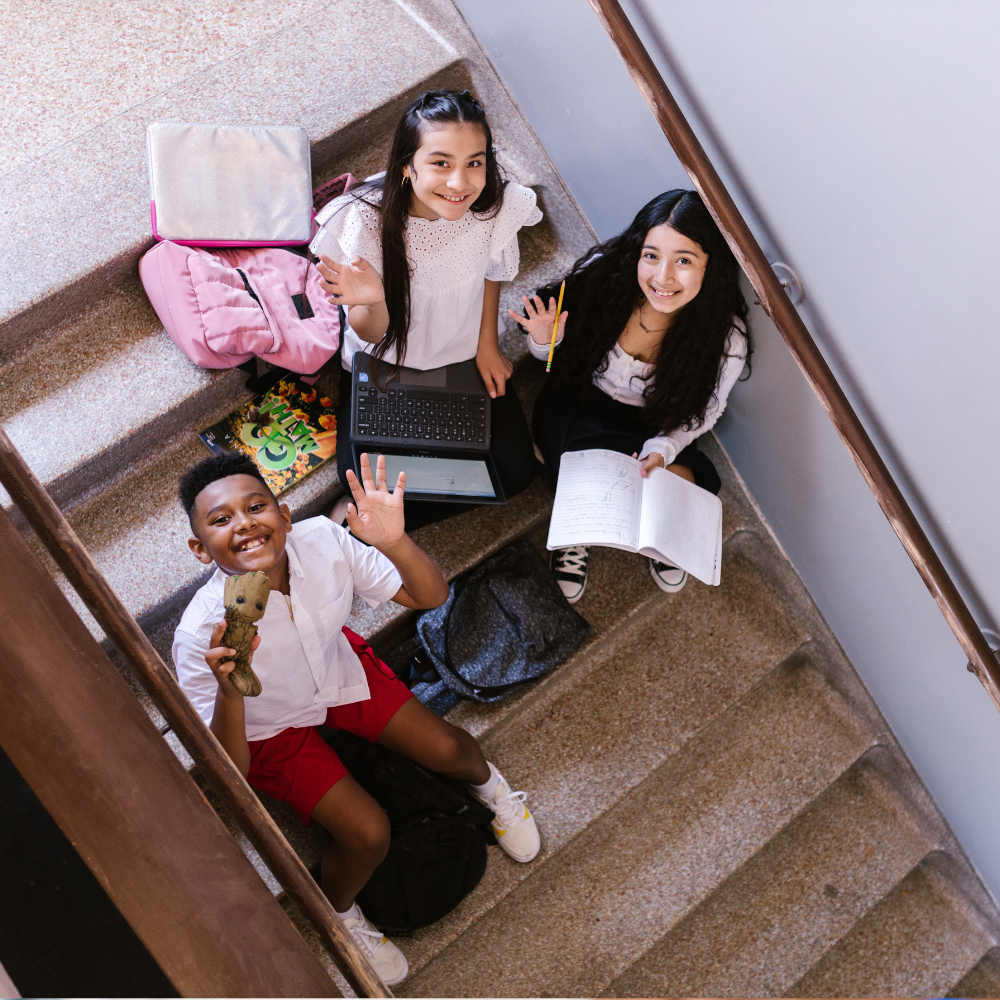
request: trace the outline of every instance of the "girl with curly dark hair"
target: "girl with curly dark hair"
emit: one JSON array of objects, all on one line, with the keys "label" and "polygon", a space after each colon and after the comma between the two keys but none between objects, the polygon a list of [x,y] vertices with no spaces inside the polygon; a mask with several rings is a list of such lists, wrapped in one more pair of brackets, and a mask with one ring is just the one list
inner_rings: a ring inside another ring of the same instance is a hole
[{"label": "girl with curly dark hair", "polygon": [[[697,192],[674,190],[659,195],[642,208],[626,231],[593,248],[577,260],[566,278],[565,302],[570,308],[560,315],[554,367],[535,403],[532,425],[533,437],[544,459],[550,485],[555,489],[562,453],[601,447],[631,454],[643,463],[642,476],[660,466],[717,495],[722,484],[711,461],[695,447],[695,439],[713,426],[725,408],[728,394],[751,358],[752,346],[737,262]],[[525,329],[532,355],[545,359],[556,319],[555,283],[524,299],[524,314],[509,313]],[[572,604],[581,598],[586,584],[587,547],[576,546],[553,552],[552,567],[563,592]],[[650,572],[660,589],[675,593],[687,580],[681,569],[650,560]]]},{"label": "girl with curly dark hair", "polygon": [[[396,128],[385,171],[330,203],[316,216],[321,228],[310,248],[319,255],[327,293],[348,311],[348,325],[343,334],[339,424],[349,427],[350,377],[354,353],[363,350],[386,362],[426,370],[474,358],[493,401],[491,450],[506,496],[511,497],[529,485],[537,470],[527,424],[515,394],[505,389],[513,367],[498,348],[499,282],[513,280],[519,269],[517,233],[522,226],[535,224],[542,219],[533,190],[505,180],[498,162],[484,108],[469,91],[426,92],[406,109]],[[405,500],[407,531],[468,509],[463,504]],[[347,433],[338,437],[338,464],[342,483],[354,460]],[[347,512],[335,506],[332,518],[340,521]]]}]

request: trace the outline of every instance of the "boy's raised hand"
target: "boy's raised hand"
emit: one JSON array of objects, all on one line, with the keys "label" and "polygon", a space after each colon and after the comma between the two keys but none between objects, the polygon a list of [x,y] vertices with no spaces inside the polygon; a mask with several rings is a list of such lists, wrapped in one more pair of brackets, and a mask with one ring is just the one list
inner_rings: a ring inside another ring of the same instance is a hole
[{"label": "boy's raised hand", "polygon": [[[557,303],[555,297],[550,298],[547,310],[540,296],[536,295],[532,299],[527,296],[522,297],[526,317],[510,309],[508,311],[509,315],[520,324],[537,344],[550,344],[555,320]],[[557,335],[557,343],[562,340],[569,311],[565,311],[560,314]]]},{"label": "boy's raised hand", "polygon": [[348,505],[347,519],[349,529],[360,540],[380,549],[391,546],[404,536],[404,514],[403,505],[405,485],[405,472],[400,472],[394,491],[390,493],[387,486],[384,455],[378,455],[375,479],[373,481],[368,453],[362,453],[360,460],[361,482],[351,470],[347,470],[347,478],[355,503]]},{"label": "boy's raised hand", "polygon": [[335,304],[349,306],[376,305],[384,300],[383,284],[378,272],[365,258],[356,257],[348,263],[337,262],[325,255],[321,255],[318,268],[324,280],[322,286]]},{"label": "boy's raised hand", "polygon": [[[224,697],[231,698],[243,698],[239,691],[227,680],[235,667],[235,649],[220,646],[228,623],[224,618],[214,627],[210,641],[210,648],[205,654],[205,659],[219,685],[220,690]],[[249,660],[252,666],[253,653],[260,644],[261,638],[258,634],[251,642]]]}]

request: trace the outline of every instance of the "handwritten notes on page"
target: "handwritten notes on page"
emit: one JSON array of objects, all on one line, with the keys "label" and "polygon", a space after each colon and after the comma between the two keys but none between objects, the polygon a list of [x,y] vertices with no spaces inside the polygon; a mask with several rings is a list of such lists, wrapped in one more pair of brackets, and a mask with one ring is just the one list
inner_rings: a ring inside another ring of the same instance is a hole
[{"label": "handwritten notes on page", "polygon": [[561,460],[556,494],[550,525],[547,547],[553,549],[579,544],[605,545],[636,551],[638,546],[639,526],[643,480],[636,460],[617,452],[599,449],[563,453]]}]

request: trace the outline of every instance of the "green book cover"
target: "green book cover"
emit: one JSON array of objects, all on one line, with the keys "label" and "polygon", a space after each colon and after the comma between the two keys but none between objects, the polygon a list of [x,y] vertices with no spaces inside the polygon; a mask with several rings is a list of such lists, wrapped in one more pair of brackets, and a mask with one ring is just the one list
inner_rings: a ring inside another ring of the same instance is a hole
[{"label": "green book cover", "polygon": [[199,435],[212,453],[243,452],[253,459],[274,494],[279,495],[335,455],[337,438],[334,400],[321,394],[317,388],[286,378],[269,391],[245,404]]}]

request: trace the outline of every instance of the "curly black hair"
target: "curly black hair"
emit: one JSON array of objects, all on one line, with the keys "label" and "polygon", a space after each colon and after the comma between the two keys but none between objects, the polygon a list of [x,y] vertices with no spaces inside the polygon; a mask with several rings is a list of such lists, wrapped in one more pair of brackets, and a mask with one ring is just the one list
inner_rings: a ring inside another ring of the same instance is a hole
[{"label": "curly black hair", "polygon": [[237,452],[227,452],[220,455],[213,455],[206,458],[190,469],[182,476],[179,488],[179,497],[193,528],[193,511],[198,495],[209,485],[217,480],[237,475],[247,475],[253,477],[263,484],[266,491],[273,496],[257,465],[245,454]]},{"label": "curly black hair", "polygon": [[[716,392],[724,363],[730,331],[735,327],[746,337],[748,367],[752,350],[747,305],[739,285],[739,267],[729,247],[697,193],[678,189],[660,194],[643,207],[625,231],[582,254],[566,277],[565,306],[569,311],[564,341],[557,353],[552,373],[557,390],[576,398],[607,365],[607,357],[632,315],[646,299],[637,279],[637,268],[648,231],[664,223],[698,244],[709,258],[699,295],[676,312],[654,362],[653,378],[648,382],[644,395],[647,412],[663,434],[699,425]],[[544,303],[557,293],[559,281],[537,290]]]}]

